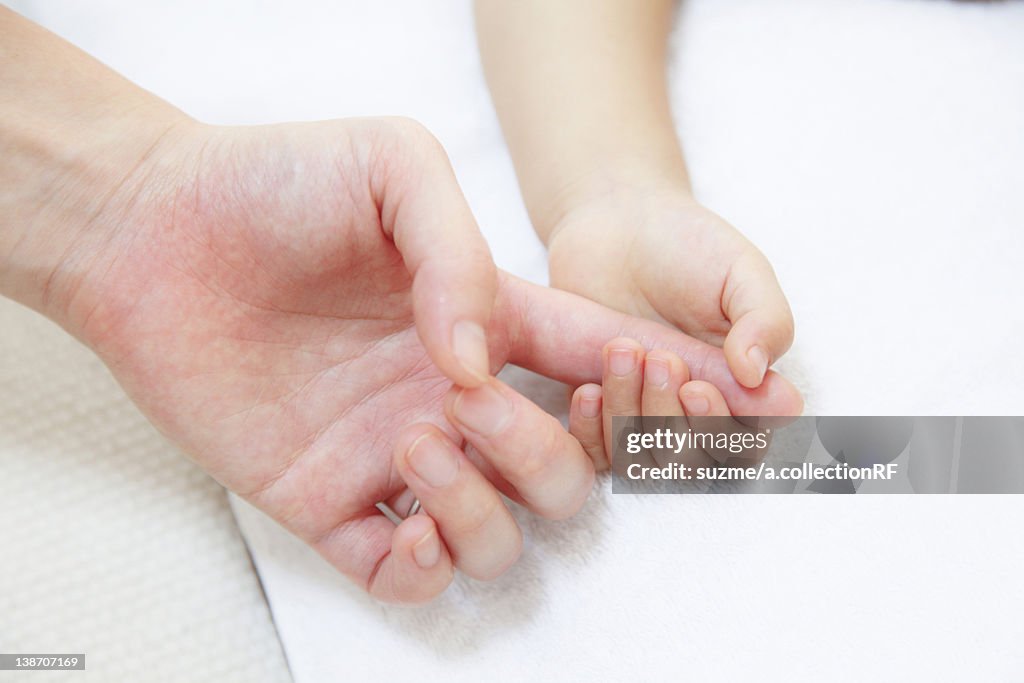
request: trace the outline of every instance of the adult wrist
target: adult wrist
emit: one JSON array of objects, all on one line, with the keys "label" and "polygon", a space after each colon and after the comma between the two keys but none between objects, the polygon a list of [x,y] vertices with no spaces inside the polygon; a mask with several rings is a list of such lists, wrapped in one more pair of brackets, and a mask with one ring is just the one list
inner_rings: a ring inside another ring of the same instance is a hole
[{"label": "adult wrist", "polygon": [[151,179],[163,152],[195,122],[162,102],[134,102],[112,109],[101,118],[68,116],[67,121],[56,122],[10,117],[0,123],[0,180],[5,188],[0,198],[0,292],[67,326],[76,290],[93,266],[93,257],[110,244],[126,209],[144,193],[147,179]]},{"label": "adult wrist", "polygon": [[136,86],[55,35],[6,8],[0,7],[0,110],[0,294],[16,299],[67,326],[67,310],[75,288],[89,267],[90,249],[97,254],[118,222],[116,217],[139,192],[143,179],[154,170],[169,140],[194,123],[178,110]]}]

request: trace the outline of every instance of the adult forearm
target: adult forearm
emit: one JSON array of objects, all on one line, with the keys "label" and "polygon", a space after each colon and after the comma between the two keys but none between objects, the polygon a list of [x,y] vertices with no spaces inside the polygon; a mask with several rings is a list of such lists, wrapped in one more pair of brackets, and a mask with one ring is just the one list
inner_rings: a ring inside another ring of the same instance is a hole
[{"label": "adult forearm", "polygon": [[65,41],[6,8],[0,7],[0,242],[0,292],[63,322],[79,276],[89,268],[88,257],[109,237],[110,217],[138,180],[146,158],[167,132],[188,119],[181,112],[131,83]]},{"label": "adult forearm", "polygon": [[476,15],[480,50],[486,75],[514,162],[525,201],[537,231],[545,241],[561,215],[583,195],[604,191],[641,173],[647,185],[653,180],[677,187],[689,185],[670,111],[666,80],[666,59],[673,0],[648,0],[638,3],[621,0],[522,0],[515,2],[476,0]]}]

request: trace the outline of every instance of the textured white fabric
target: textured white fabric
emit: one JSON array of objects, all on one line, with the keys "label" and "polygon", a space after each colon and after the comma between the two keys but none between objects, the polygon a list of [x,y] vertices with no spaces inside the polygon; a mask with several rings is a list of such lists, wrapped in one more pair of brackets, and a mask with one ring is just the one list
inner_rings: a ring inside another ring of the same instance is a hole
[{"label": "textured white fabric", "polygon": [[[686,0],[682,7],[673,72],[674,100],[698,195],[748,234],[774,262],[797,314],[798,343],[780,367],[806,389],[809,412],[821,414],[1020,414],[1024,408],[1024,365],[1020,353],[1024,199],[1024,39],[1024,6],[1018,3],[960,3],[920,0]],[[612,496],[605,483],[582,514],[568,523],[552,524],[519,514],[528,538],[522,561],[504,578],[489,585],[460,579],[436,605],[419,611],[377,606],[336,576],[316,555],[242,503],[235,506],[255,554],[297,682],[310,683],[346,674],[357,680],[849,680],[1007,680],[1024,670],[1023,590],[1016,576],[1024,551],[1016,523],[1024,509],[1020,498]],[[343,95],[322,94],[343,111],[403,113],[425,119],[450,148],[457,172],[499,263],[534,280],[544,280],[543,259],[512,187],[513,177],[477,66],[467,7],[405,4],[400,22],[390,4],[333,29],[336,43],[308,49],[332,53]],[[318,31],[302,23],[293,30],[315,44]]]},{"label": "textured white fabric", "polygon": [[[779,368],[799,381],[813,413],[1024,413],[1021,288],[1024,134],[1024,5],[933,0],[683,0],[673,73],[674,99],[698,195],[764,248],[780,274],[798,320],[798,343]],[[1024,558],[1024,538],[1014,530],[1023,510],[1019,498],[610,496],[604,483],[580,517],[557,525],[519,514],[528,538],[523,560],[506,577],[489,585],[460,580],[436,605],[421,611],[382,607],[367,600],[300,543],[243,503],[235,507],[256,559],[295,678],[300,683],[334,680],[716,680],[1013,679],[1024,667],[1020,565]],[[399,113],[423,120],[443,141],[500,266],[543,282],[543,250],[529,229],[478,65],[467,2],[234,2],[118,3],[40,2],[46,22],[146,87],[208,122],[233,123]],[[556,401],[559,388],[540,382],[533,393]]]},{"label": "textured white fabric", "polygon": [[276,683],[290,680],[267,606],[222,488],[167,443],[138,412],[95,356],[53,324],[14,303],[0,299],[0,651],[10,653],[86,653],[86,671],[65,672],[0,672],[0,680],[151,681],[255,681]]},{"label": "textured white fabric", "polygon": [[[163,682],[235,681],[281,683],[291,680],[262,590],[223,489],[164,440],[141,415],[95,356],[50,322],[11,301],[0,301],[0,653],[86,653],[85,672],[0,672],[0,681]],[[11,7],[51,28],[96,55],[104,51],[96,43],[119,33],[116,8],[75,2],[13,2]],[[131,51],[106,56],[110,62],[132,62]]]}]

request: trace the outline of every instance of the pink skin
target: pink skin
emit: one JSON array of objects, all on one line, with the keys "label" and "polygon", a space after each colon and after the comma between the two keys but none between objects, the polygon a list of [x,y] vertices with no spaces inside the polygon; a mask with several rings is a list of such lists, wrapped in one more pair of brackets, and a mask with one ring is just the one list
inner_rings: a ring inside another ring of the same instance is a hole
[{"label": "pink skin", "polygon": [[[0,206],[0,292],[47,315],[95,350],[154,424],[208,472],[314,547],[332,564],[383,601],[422,603],[444,590],[456,569],[485,580],[501,573],[520,553],[521,536],[498,491],[552,519],[570,516],[583,504],[595,476],[589,452],[553,418],[491,376],[509,361],[576,385],[602,379],[601,347],[621,334],[676,353],[695,378],[715,384],[734,411],[755,415],[799,412],[801,398],[785,380],[772,374],[753,392],[733,382],[721,351],[671,329],[627,316],[570,294],[528,284],[496,269],[440,144],[418,124],[404,120],[354,120],[221,129],[197,123],[16,14],[0,7],[5,54]],[[374,506],[389,500],[407,515],[415,495],[424,511],[395,525]]]},{"label": "pink skin", "polygon": [[[536,406],[484,374],[511,362],[576,385],[601,380],[601,346],[623,333],[680,355],[694,377],[714,383],[736,412],[794,414],[801,408],[799,393],[774,373],[754,391],[734,382],[720,350],[653,322],[626,316],[570,294],[535,286],[495,270],[439,146],[417,126],[397,121],[349,121],[241,129],[179,128],[139,169],[92,228],[103,236],[69,256],[52,279],[52,315],[95,350],[153,423],[214,477],[310,544],[334,566],[382,600],[419,604],[445,589],[457,567],[484,579],[501,573],[519,554],[520,535],[494,487],[549,517],[566,517],[581,506],[594,477],[589,452]],[[508,396],[512,410],[493,435],[472,428],[458,396],[488,388]],[[423,500],[424,512],[396,526],[373,507],[381,500],[409,500],[406,485]],[[429,482],[416,473],[417,457],[442,455],[457,463],[456,475]],[[487,350],[451,338],[454,320],[487,320]],[[534,458],[517,457],[537,445]]]},{"label": "pink skin", "polygon": [[[702,418],[732,417],[732,413],[721,391],[708,381],[692,379],[689,367],[677,354],[664,349],[646,350],[632,338],[616,338],[603,348],[604,371],[603,384],[588,383],[577,388],[571,399],[569,424],[571,433],[580,443],[598,471],[609,469],[613,455],[607,444],[613,443],[612,417],[617,416],[644,416],[644,429],[656,429],[658,417],[686,416],[693,428],[699,428]],[[683,453],[683,463],[692,466],[713,466],[724,461],[728,454],[691,451]],[[733,430],[742,431],[749,429],[739,421],[733,421]],[[635,363],[625,363],[621,359],[627,355],[636,359]],[[713,428],[721,429],[721,421],[716,421]],[[654,453],[654,460],[660,461],[660,454]]]},{"label": "pink skin", "polygon": [[[639,177],[617,183],[614,189],[586,195],[561,217],[550,237],[552,285],[581,295],[621,311],[677,327],[692,336],[722,348],[732,375],[745,387],[759,387],[769,366],[786,352],[794,339],[793,316],[770,263],[750,241],[724,220],[695,201],[684,187],[665,188],[663,179]],[[722,388],[731,406],[733,401],[721,379],[704,377]]]}]

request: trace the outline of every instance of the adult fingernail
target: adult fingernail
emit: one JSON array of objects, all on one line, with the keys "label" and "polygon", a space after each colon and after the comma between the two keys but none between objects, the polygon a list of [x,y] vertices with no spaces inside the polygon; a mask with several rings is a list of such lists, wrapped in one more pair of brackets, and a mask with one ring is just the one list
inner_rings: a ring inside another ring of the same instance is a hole
[{"label": "adult fingernail", "polygon": [[441,553],[440,539],[435,529],[432,528],[429,532],[422,537],[412,548],[412,552],[414,560],[419,567],[423,569],[429,569],[435,566],[440,559]]},{"label": "adult fingernail", "polygon": [[648,357],[645,363],[645,382],[656,387],[661,387],[668,383],[670,375],[670,369],[669,364],[665,359]]},{"label": "adult fingernail", "polygon": [[690,416],[702,416],[707,415],[710,410],[710,405],[707,399],[703,395],[697,394],[684,394],[682,398],[686,414]]},{"label": "adult fingernail", "polygon": [[637,363],[637,355],[635,350],[629,349],[614,349],[609,352],[609,368],[612,373],[620,378],[630,374],[635,370]]},{"label": "adult fingernail", "polygon": [[478,388],[472,389],[461,389],[454,403],[453,410],[456,419],[465,426],[483,436],[489,436],[499,433],[507,424],[511,416],[513,407],[510,401],[492,384],[488,383]]},{"label": "adult fingernail", "polygon": [[463,320],[455,323],[452,330],[452,341],[454,353],[464,369],[478,379],[485,380],[490,375],[489,360],[486,338],[483,328],[478,324],[472,321]]},{"label": "adult fingernail", "polygon": [[430,486],[438,488],[451,484],[456,478],[459,468],[458,456],[436,438],[428,434],[421,437],[413,443],[406,455],[407,462],[414,473]]},{"label": "adult fingernail", "polygon": [[598,390],[589,391],[585,389],[581,395],[580,404],[580,413],[582,417],[590,419],[595,418],[600,414],[600,400],[601,396]]},{"label": "adult fingernail", "polygon": [[752,346],[747,353],[748,358],[758,371],[758,377],[763,379],[768,367],[768,357],[764,350],[758,346]]}]

